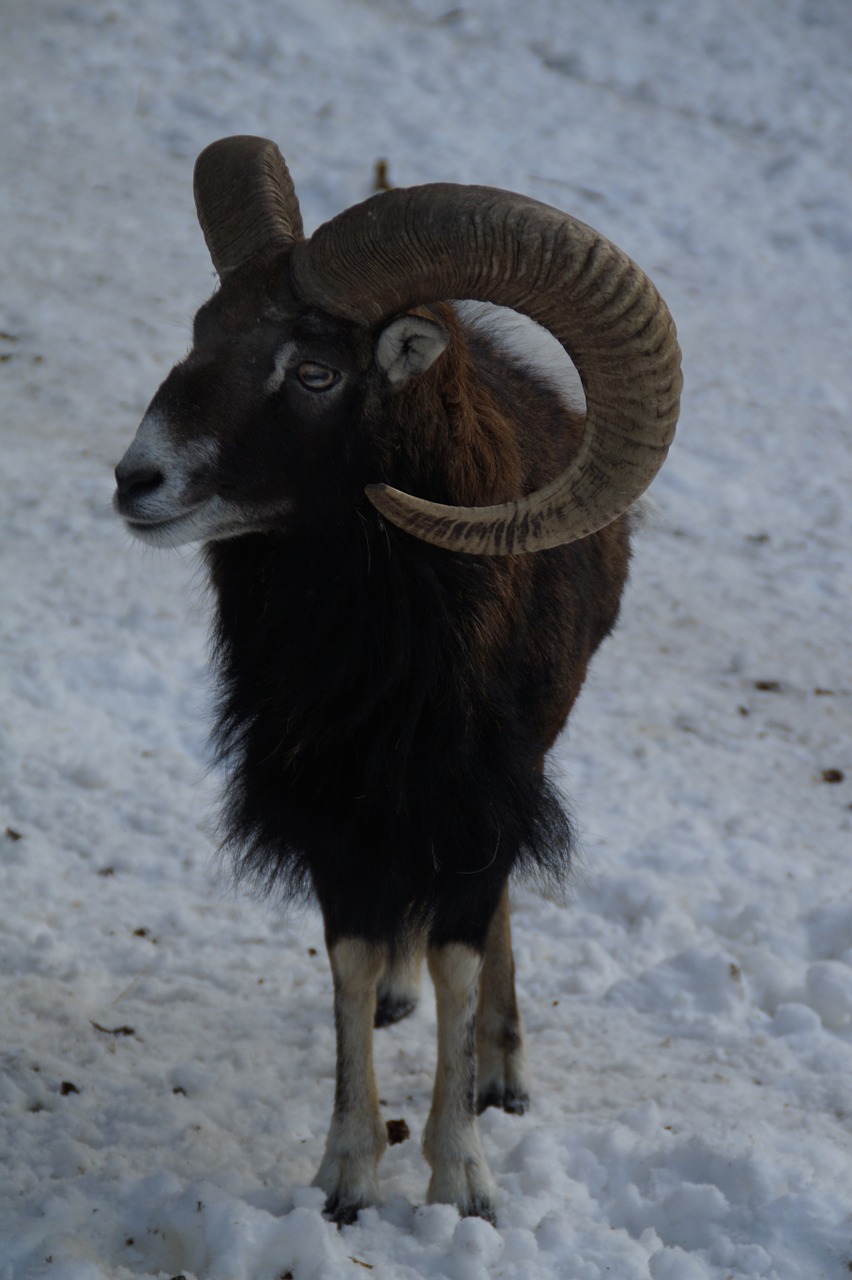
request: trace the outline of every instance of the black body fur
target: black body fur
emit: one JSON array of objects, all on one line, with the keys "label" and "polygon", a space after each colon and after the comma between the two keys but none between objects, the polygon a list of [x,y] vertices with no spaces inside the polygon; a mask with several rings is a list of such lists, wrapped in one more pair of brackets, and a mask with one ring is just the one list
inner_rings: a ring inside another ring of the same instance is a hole
[{"label": "black body fur", "polygon": [[[400,945],[425,926],[434,942],[461,941],[480,947],[507,875],[519,868],[551,880],[568,871],[571,824],[543,769],[543,756],[565,716],[562,673],[542,668],[542,649],[564,670],[573,650],[589,653],[615,621],[584,604],[601,580],[597,539],[510,562],[459,555],[431,547],[389,526],[365,503],[347,518],[320,505],[313,517],[286,531],[211,544],[206,551],[218,599],[217,654],[222,694],[215,738],[229,773],[224,829],[241,874],[290,894],[316,893],[330,939],[348,934]],[[503,618],[503,635],[484,644],[478,620],[504,592],[507,573],[520,580],[520,616]],[[575,660],[577,689],[585,669],[585,657]],[[554,702],[545,715],[538,703]]]},{"label": "black body fur", "polygon": [[[182,437],[216,440],[215,462],[205,461],[204,487],[230,502],[286,502],[267,532],[209,541],[204,549],[218,603],[215,633],[221,699],[214,738],[228,774],[223,829],[239,873],[289,894],[316,893],[330,942],[348,935],[401,947],[426,928],[433,943],[460,941],[480,948],[509,873],[523,867],[549,879],[566,871],[570,856],[570,822],[542,764],[582,685],[590,656],[616,620],[629,557],[627,517],[577,543],[525,556],[470,557],[430,546],[385,523],[365,497],[365,486],[379,478],[424,498],[474,505],[504,501],[539,487],[563,469],[582,437],[582,417],[568,410],[546,380],[513,361],[477,327],[466,328],[446,303],[420,310],[446,330],[448,346],[425,372],[391,388],[374,361],[378,334],[312,311],[283,324],[269,300],[270,265],[262,258],[229,278],[196,317],[194,351],[167,377],[148,412]],[[305,359],[343,370],[341,395],[325,399],[305,390],[291,374],[265,390],[286,342]],[[136,491],[158,490],[159,472],[121,475],[125,508],[132,508]]]}]

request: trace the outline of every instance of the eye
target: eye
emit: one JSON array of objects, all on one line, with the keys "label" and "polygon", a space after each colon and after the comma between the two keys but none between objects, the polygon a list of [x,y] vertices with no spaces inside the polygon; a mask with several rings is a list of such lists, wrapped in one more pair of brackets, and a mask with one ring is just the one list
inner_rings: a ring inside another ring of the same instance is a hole
[{"label": "eye", "polygon": [[329,389],[338,381],[340,374],[333,368],[316,362],[302,362],[297,369],[297,377],[303,386],[313,391],[324,391]]}]

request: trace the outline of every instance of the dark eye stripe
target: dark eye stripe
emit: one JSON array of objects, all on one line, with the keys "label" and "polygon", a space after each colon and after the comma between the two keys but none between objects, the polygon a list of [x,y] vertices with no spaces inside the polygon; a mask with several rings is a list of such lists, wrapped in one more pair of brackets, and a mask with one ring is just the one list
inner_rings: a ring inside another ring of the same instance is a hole
[{"label": "dark eye stripe", "polygon": [[339,377],[338,371],[328,366],[312,362],[304,362],[297,368],[297,375],[303,386],[314,391],[325,391],[335,384]]}]

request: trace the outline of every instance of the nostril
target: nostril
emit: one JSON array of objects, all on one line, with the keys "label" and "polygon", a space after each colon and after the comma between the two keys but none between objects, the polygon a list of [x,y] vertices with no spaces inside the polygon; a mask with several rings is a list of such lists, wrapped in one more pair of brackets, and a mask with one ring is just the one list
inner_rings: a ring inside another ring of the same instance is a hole
[{"label": "nostril", "polygon": [[116,469],[115,474],[118,493],[122,499],[130,499],[143,497],[151,493],[159,487],[164,481],[164,475],[160,469],[152,466],[125,468],[120,464]]}]

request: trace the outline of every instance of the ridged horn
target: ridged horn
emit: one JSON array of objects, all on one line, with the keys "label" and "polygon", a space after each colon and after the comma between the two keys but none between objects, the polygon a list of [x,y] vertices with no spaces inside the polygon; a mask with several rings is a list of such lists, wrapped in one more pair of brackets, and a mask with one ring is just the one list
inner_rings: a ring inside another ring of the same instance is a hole
[{"label": "ridged horn", "polygon": [[302,300],[345,318],[371,326],[417,305],[443,299],[473,299],[513,308],[547,328],[565,348],[578,370],[586,396],[586,425],[580,448],[571,464],[547,486],[517,501],[491,507],[467,508],[432,503],[382,484],[368,487],[368,497],[387,519],[417,537],[455,551],[477,554],[505,554],[540,550],[579,539],[612,522],[643,493],[664,461],[677,423],[681,383],[680,356],[673,320],[651,281],[622,251],[586,224],[529,198],[489,188],[437,184],[382,193],[340,214],[295,248],[291,257],[291,281]]},{"label": "ridged horn", "polygon": [[249,136],[234,136],[212,143],[199,156],[195,166],[193,185],[198,218],[216,271],[222,279],[265,249],[288,245],[303,238],[303,226],[293,182],[278,147],[270,140]]}]

